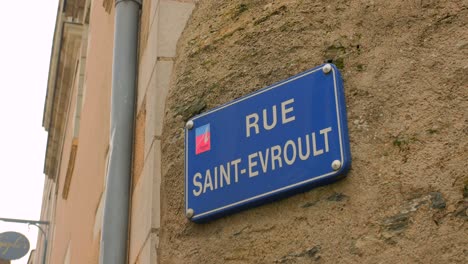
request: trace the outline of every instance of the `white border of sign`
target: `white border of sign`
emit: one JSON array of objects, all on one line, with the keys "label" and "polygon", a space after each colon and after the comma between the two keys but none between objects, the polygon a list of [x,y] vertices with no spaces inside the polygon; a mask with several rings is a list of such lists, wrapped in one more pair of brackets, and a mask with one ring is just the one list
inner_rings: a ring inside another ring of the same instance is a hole
[{"label": "white border of sign", "polygon": [[[192,218],[193,221],[202,216],[210,214],[236,206],[254,200],[277,193],[290,188],[319,180],[328,176],[339,173],[339,171],[332,171],[332,172],[322,175],[300,182],[290,185],[265,193],[236,202],[222,207],[198,214],[195,213]],[[315,69],[274,85],[258,92],[252,94],[226,104],[207,112],[201,114],[191,119],[193,121],[208,114],[215,112],[250,98],[271,90],[295,80],[322,70],[326,64]],[[332,67],[334,89],[335,95],[335,101],[337,117],[337,122],[339,135],[340,153],[340,160],[341,164],[344,164],[344,159],[342,139],[342,135],[341,122],[342,120],[339,109],[339,103],[335,68]],[[187,214],[188,208],[188,157],[187,153],[188,149],[187,146],[185,149],[185,197],[185,211]],[[188,147],[188,138],[186,135],[185,139],[185,143]],[[187,128],[184,129],[187,136]]]}]

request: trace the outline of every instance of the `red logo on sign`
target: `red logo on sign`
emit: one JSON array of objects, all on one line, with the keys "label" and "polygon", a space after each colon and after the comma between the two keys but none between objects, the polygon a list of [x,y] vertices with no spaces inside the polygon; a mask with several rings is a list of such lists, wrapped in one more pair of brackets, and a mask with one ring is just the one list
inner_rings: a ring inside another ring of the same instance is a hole
[{"label": "red logo on sign", "polygon": [[195,151],[197,155],[204,152],[209,151],[211,147],[210,128],[210,124],[208,124],[195,129],[196,130],[196,146]]}]

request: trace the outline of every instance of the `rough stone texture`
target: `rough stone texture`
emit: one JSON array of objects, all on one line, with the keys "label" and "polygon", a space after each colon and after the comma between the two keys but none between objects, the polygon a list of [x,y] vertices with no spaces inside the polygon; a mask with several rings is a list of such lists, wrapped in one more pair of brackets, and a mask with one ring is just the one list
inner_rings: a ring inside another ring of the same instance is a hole
[{"label": "rough stone texture", "polygon": [[446,203],[441,193],[437,192],[432,192],[431,194],[430,192],[431,198],[431,207],[437,209],[441,209],[446,208]]},{"label": "rough stone texture", "polygon": [[[332,0],[328,1],[219,1],[203,0],[198,2],[178,44],[174,75],[167,102],[162,142],[162,230],[158,256],[160,263],[325,263],[465,263],[467,258],[468,230],[466,226],[466,201],[463,196],[468,179],[468,168],[465,164],[468,145],[468,3],[462,0],[448,1],[427,0],[367,1]],[[341,68],[345,85],[353,165],[348,177],[334,184],[315,189],[292,197],[201,225],[189,222],[184,215],[184,191],[183,132],[184,120],[191,115],[217,106],[318,65],[327,60],[332,61]],[[433,208],[434,199],[442,198],[446,205]],[[199,109],[186,112],[180,109]]]}]

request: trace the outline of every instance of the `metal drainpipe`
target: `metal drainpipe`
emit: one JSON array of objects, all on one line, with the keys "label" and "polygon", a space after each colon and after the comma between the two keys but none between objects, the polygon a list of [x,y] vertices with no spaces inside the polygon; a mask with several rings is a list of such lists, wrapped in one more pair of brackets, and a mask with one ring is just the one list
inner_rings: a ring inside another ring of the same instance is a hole
[{"label": "metal drainpipe", "polygon": [[100,251],[100,264],[125,264],[127,260],[127,250],[130,188],[131,176],[132,154],[136,81],[139,13],[142,0],[116,0],[115,11],[114,45],[113,58],[111,109],[111,145],[104,208],[104,212]]}]

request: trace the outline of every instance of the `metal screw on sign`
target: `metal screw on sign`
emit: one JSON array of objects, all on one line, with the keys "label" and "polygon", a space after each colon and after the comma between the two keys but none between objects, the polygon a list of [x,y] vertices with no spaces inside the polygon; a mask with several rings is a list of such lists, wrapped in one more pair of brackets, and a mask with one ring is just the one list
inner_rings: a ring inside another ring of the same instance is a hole
[{"label": "metal screw on sign", "polygon": [[340,169],[341,167],[341,162],[338,160],[334,160],[331,165],[332,169],[336,171]]},{"label": "metal screw on sign", "polygon": [[190,219],[194,216],[194,210],[190,208],[189,208],[186,213],[186,217]]},{"label": "metal screw on sign", "polygon": [[330,71],[331,73],[332,67],[330,64],[326,64],[322,69],[322,71],[326,74],[328,74]]},{"label": "metal screw on sign", "polygon": [[195,123],[191,120],[186,123],[186,128],[190,130],[193,128],[194,124]]}]

